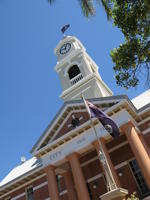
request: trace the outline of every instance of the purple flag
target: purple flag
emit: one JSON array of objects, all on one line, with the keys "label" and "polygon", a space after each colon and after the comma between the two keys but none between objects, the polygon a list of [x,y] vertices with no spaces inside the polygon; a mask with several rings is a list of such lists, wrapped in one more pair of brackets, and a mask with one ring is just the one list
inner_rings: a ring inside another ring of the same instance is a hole
[{"label": "purple flag", "polygon": [[119,129],[114,121],[108,116],[97,107],[91,103],[87,101],[86,102],[86,103],[89,109],[90,113],[89,113],[91,118],[94,117],[98,118],[98,120],[102,123],[103,127],[107,130],[110,135],[115,138],[116,136],[117,138],[120,134]]},{"label": "purple flag", "polygon": [[61,31],[64,35],[64,33],[70,26],[70,24],[66,24],[68,25],[64,25],[61,29]]}]

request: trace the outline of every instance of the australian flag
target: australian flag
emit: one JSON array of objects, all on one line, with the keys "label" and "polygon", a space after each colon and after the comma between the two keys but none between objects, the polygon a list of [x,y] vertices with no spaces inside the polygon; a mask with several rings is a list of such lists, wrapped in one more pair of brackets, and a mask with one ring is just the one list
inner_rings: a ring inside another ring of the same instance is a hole
[{"label": "australian flag", "polygon": [[61,29],[61,31],[64,35],[64,33],[70,26],[70,24],[68,24],[64,25]]},{"label": "australian flag", "polygon": [[89,114],[91,118],[95,117],[101,122],[103,126],[112,137],[115,138],[119,136],[120,134],[119,129],[114,121],[102,111],[97,107],[90,102],[89,102],[85,100],[84,101],[85,105]]}]

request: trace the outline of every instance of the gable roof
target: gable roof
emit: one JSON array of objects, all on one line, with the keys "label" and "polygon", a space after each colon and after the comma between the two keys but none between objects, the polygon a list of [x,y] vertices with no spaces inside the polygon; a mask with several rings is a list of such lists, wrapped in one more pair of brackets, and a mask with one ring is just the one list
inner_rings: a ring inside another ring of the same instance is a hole
[{"label": "gable roof", "polygon": [[[82,100],[72,100],[70,101],[66,101],[62,106],[54,118],[50,123],[46,129],[40,137],[33,147],[30,152],[34,155],[35,155],[35,152],[44,147],[45,147],[45,144],[48,144],[51,140],[51,139],[56,132],[59,127],[64,123],[64,119],[68,116],[71,111],[76,110],[81,110],[81,109],[86,111],[85,108],[84,104]],[[126,95],[116,95],[118,96],[101,97],[99,98],[87,99],[103,109],[105,106],[110,107],[119,102],[125,99],[131,103],[132,104]]]},{"label": "gable roof", "polygon": [[[83,111],[85,108],[83,101],[84,100],[71,100],[65,102],[55,116],[38,140],[33,147],[30,152],[34,155],[36,155],[36,151],[40,150],[44,147],[49,143],[53,141],[51,140],[54,135],[58,130],[60,126],[64,123],[65,120],[64,119],[74,110],[78,110]],[[97,106],[102,108],[103,109],[107,104],[107,107],[111,107],[123,100],[126,100],[130,106],[135,111],[133,112],[139,113],[147,108],[149,109],[150,105],[150,90],[148,90],[135,98],[131,101],[126,95],[120,95],[103,97],[88,99],[90,101],[97,105]]]}]

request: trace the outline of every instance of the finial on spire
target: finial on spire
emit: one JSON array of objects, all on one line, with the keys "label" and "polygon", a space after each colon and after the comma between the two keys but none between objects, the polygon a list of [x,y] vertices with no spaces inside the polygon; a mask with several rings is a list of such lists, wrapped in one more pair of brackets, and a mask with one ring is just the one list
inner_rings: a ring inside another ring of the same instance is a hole
[{"label": "finial on spire", "polygon": [[61,29],[61,31],[64,37],[65,37],[64,33],[70,26],[70,24],[68,24],[64,25]]}]

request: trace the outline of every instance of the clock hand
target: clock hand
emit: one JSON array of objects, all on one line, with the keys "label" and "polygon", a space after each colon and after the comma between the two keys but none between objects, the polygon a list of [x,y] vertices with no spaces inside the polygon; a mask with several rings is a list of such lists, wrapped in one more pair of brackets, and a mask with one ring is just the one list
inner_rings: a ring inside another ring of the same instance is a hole
[{"label": "clock hand", "polygon": [[67,47],[67,46],[66,44],[65,47],[65,51]]},{"label": "clock hand", "polygon": [[64,46],[63,45],[62,50],[65,50],[67,48]]}]

